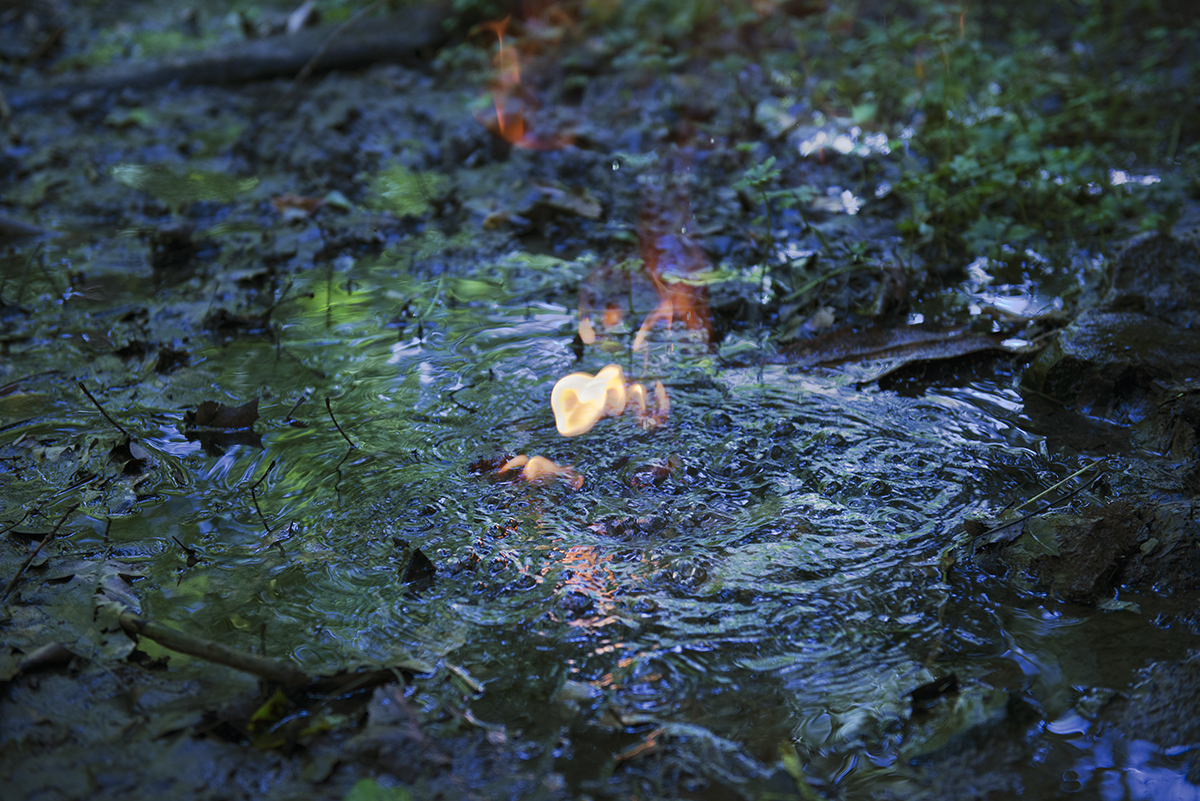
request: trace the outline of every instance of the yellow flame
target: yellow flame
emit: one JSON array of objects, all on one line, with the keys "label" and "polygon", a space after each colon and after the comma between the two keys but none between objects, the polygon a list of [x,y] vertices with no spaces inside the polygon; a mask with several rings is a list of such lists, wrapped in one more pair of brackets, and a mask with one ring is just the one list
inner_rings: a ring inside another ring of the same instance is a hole
[{"label": "yellow flame", "polygon": [[581,372],[568,375],[558,381],[552,391],[551,404],[559,434],[569,437],[580,435],[591,429],[602,417],[620,415],[626,404],[626,393],[623,369],[616,364],[605,367],[595,375]]},{"label": "yellow flame", "polygon": [[585,345],[592,345],[596,340],[596,335],[595,330],[589,318],[584,317],[579,320],[578,332],[581,340]]},{"label": "yellow flame", "polygon": [[637,420],[646,428],[656,427],[665,421],[669,408],[669,402],[664,385],[658,380],[654,388],[655,408],[651,411],[647,389],[639,382],[626,387],[623,370],[619,365],[611,364],[600,370],[595,376],[581,372],[571,374],[559,380],[552,391],[551,404],[559,434],[569,437],[580,435],[590,430],[601,418],[618,416],[629,406]]}]

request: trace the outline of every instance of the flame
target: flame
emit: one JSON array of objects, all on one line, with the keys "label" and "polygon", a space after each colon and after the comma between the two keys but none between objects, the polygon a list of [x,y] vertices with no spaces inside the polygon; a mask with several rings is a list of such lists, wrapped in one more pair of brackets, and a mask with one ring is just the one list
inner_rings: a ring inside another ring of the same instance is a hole
[{"label": "flame", "polygon": [[591,429],[604,416],[618,416],[624,409],[627,402],[623,369],[618,365],[608,365],[594,376],[581,372],[571,374],[559,380],[552,391],[551,406],[555,416],[557,429],[561,435],[568,437],[580,435]]},{"label": "flame", "polygon": [[[676,319],[683,320],[688,330],[703,332],[706,341],[711,341],[711,317],[706,288],[687,282],[686,277],[710,269],[711,265],[699,245],[686,234],[687,229],[694,226],[687,194],[678,188],[671,208],[663,208],[663,197],[647,197],[640,217],[638,239],[646,273],[659,298],[659,306],[643,321],[632,347],[635,352],[646,347],[650,331],[661,320],[670,328]],[[685,280],[666,281],[664,277],[665,270]]]},{"label": "flame", "polygon": [[505,44],[505,38],[512,15],[501,20],[482,23],[478,29],[492,31],[497,35],[498,49],[494,62],[498,72],[492,87],[495,120],[481,120],[483,124],[503,139],[516,147],[533,150],[546,150],[559,149],[572,143],[574,138],[572,134],[548,135],[534,134],[528,129],[525,114],[525,106],[534,107],[531,101],[524,96],[521,79],[520,61],[517,49]]},{"label": "flame", "polygon": [[557,478],[566,479],[575,489],[579,489],[583,483],[583,476],[569,466],[561,466],[544,457],[536,456],[519,455],[504,463],[497,472],[502,474],[522,468],[520,477],[531,483],[544,483]]},{"label": "flame", "polygon": [[581,342],[585,345],[595,344],[596,336],[595,330],[589,318],[581,317],[579,321],[578,331]]},{"label": "flame", "polygon": [[676,318],[683,320],[688,330],[702,331],[707,339],[711,339],[711,318],[709,314],[707,300],[700,292],[700,288],[684,283],[665,283],[656,272],[648,272],[649,277],[660,299],[658,306],[645,318],[633,342],[633,351],[637,352],[647,347],[650,332],[659,321],[665,322],[668,329],[672,326]]},{"label": "flame", "polygon": [[[623,320],[622,305],[633,307],[636,298],[643,309],[647,289],[654,291],[654,305],[638,327],[632,346],[633,352],[648,351],[653,330],[661,324],[669,329],[678,321],[703,342],[712,342],[712,319],[704,277],[712,273],[712,265],[701,247],[687,232],[697,226],[691,214],[685,182],[674,175],[688,170],[686,153],[674,157],[675,163],[664,168],[668,172],[656,185],[649,181],[638,223],[640,268],[631,272],[626,268],[627,262],[605,264],[594,270],[581,287],[579,298],[580,339],[585,345],[600,341],[603,332],[615,330]],[[602,347],[613,348],[615,343],[603,343]]]},{"label": "flame", "polygon": [[629,406],[640,425],[647,429],[660,426],[666,421],[670,406],[665,387],[660,380],[655,382],[654,389],[654,407],[651,408],[645,387],[639,383],[626,385],[624,373],[620,365],[610,364],[594,375],[579,372],[568,375],[558,381],[552,391],[551,404],[559,433],[569,438],[590,431],[601,418],[618,416]]},{"label": "flame", "polygon": [[500,21],[492,21],[483,23],[480,28],[495,32],[498,40],[498,51],[494,61],[498,71],[493,97],[496,114],[496,126],[498,134],[513,145],[525,139],[526,133],[522,108],[515,101],[515,95],[521,84],[518,53],[513,49],[505,47],[504,36],[512,16],[510,16]]}]

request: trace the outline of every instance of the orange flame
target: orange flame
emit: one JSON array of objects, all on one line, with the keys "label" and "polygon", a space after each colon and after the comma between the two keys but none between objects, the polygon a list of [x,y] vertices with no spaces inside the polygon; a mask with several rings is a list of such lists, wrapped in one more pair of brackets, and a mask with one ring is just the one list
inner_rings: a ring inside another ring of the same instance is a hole
[{"label": "orange flame", "polygon": [[502,20],[482,23],[480,29],[494,31],[498,40],[498,49],[494,63],[497,69],[497,75],[493,85],[494,120],[481,120],[487,127],[503,139],[516,147],[533,150],[548,150],[562,148],[572,143],[574,138],[570,134],[549,136],[534,134],[528,129],[525,114],[526,104],[532,109],[534,105],[523,95],[519,56],[515,47],[505,45],[505,37],[511,16]]},{"label": "orange flame", "polygon": [[569,466],[560,466],[545,457],[537,456],[518,455],[504,463],[497,472],[503,474],[521,468],[521,477],[531,483],[544,483],[559,478],[566,480],[575,490],[581,488],[584,480],[582,475]]},{"label": "orange flame", "polygon": [[[622,305],[632,305],[636,292],[644,296],[647,282],[656,299],[655,306],[643,319],[633,341],[633,352],[648,350],[651,332],[661,323],[669,329],[679,320],[704,343],[712,342],[712,320],[707,291],[700,277],[712,271],[711,263],[700,246],[687,232],[695,227],[684,182],[674,179],[673,174],[687,171],[686,155],[676,156],[676,165],[669,166],[660,186],[645,195],[638,225],[638,237],[641,260],[640,286],[634,285],[635,275],[624,269],[624,263],[604,265],[593,271],[579,291],[579,339],[584,346],[599,341],[603,329],[611,330],[619,326],[624,315]],[[627,290],[628,302],[622,296]]]},{"label": "orange flame", "polygon": [[513,49],[505,47],[504,36],[511,18],[506,16],[505,20],[482,23],[481,28],[495,32],[498,40],[498,51],[494,62],[498,72],[493,97],[496,114],[496,126],[498,134],[507,141],[515,145],[526,138],[523,110],[514,101],[521,82],[518,53]]},{"label": "orange flame", "polygon": [[665,322],[668,329],[673,325],[676,318],[683,320],[688,330],[703,332],[707,341],[711,339],[711,318],[709,313],[706,295],[701,288],[684,283],[665,283],[655,271],[648,271],[648,275],[660,299],[659,305],[648,315],[639,329],[634,341],[633,350],[635,352],[647,347],[649,333],[658,322]]},{"label": "orange flame", "polygon": [[[687,235],[686,230],[694,226],[687,194],[678,190],[672,209],[661,208],[662,198],[652,197],[646,200],[639,223],[638,239],[646,273],[659,298],[659,304],[640,327],[633,346],[635,352],[646,347],[650,331],[661,320],[670,328],[676,319],[682,319],[688,330],[703,332],[706,341],[711,342],[711,313],[709,309],[707,290],[686,280],[688,276],[710,269],[711,265],[699,245]],[[683,280],[669,282],[664,279],[664,269]]]}]

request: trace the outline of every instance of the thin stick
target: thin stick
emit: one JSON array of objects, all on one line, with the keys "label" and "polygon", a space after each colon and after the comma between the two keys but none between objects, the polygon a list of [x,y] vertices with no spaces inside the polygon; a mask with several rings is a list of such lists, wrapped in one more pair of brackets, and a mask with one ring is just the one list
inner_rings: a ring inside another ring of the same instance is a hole
[{"label": "thin stick", "polygon": [[276,457],[270,464],[262,476],[251,485],[250,489],[252,493],[265,479],[269,473],[277,463],[278,459]]},{"label": "thin stick", "polygon": [[300,84],[310,76],[334,40],[366,15],[373,12],[382,5],[382,0],[376,0],[373,3],[357,12],[329,34],[318,49],[299,72],[276,104],[275,109],[282,107],[291,97],[295,92]]},{"label": "thin stick", "polygon": [[328,413],[337,430],[347,442],[351,449],[357,449],[357,446],[350,439],[339,425],[333,412],[329,396],[325,396],[325,402]]},{"label": "thin stick", "polygon": [[1104,459],[1099,459],[1086,465],[1082,468],[1071,474],[1032,498],[1019,505],[1017,509],[1027,506],[1039,500],[1067,482],[1077,477],[1088,470],[1098,465],[1103,463]]},{"label": "thin stick", "polygon": [[133,635],[145,637],[168,649],[247,672],[287,686],[301,686],[308,683],[308,677],[294,663],[270,659],[229,648],[213,641],[185,633],[153,620],[143,618],[127,610],[120,613],[119,622],[125,631]]},{"label": "thin stick", "polygon": [[354,448],[352,443],[350,448],[344,456],[339,461],[335,467],[335,474],[337,477],[334,485],[337,502],[340,506],[341,502],[340,493],[340,486],[341,474],[340,470],[342,465],[353,452]]},{"label": "thin stick", "polygon": [[76,503],[66,510],[51,530],[29,555],[9,582],[0,598],[0,602],[4,602],[15,588],[20,578],[25,572],[41,550],[54,537],[69,515],[77,509],[80,504]]},{"label": "thin stick", "polygon": [[92,474],[60,490],[52,495],[46,502],[53,501],[64,495],[88,484],[95,482],[100,476]]},{"label": "thin stick", "polygon": [[258,503],[256,495],[256,489],[265,479],[277,462],[277,457],[270,464],[259,479],[254,482],[249,489],[254,506],[268,536],[271,534],[271,528]]},{"label": "thin stick", "polygon": [[12,530],[17,526],[22,524],[28,517],[30,513],[29,511],[26,511],[19,520],[6,526],[2,529],[0,529],[0,534],[6,533]]},{"label": "thin stick", "polygon": [[269,524],[262,512],[257,501],[255,490],[251,488],[250,493],[254,507],[265,529],[265,533],[269,536],[271,533],[271,529]]},{"label": "thin stick", "polygon": [[131,441],[136,439],[109,415],[97,400],[82,382],[78,380],[77,385],[100,412],[105,419],[127,437]]},{"label": "thin stick", "polygon": [[454,397],[456,393],[466,389],[475,389],[474,385],[470,386],[465,386],[450,390],[447,393],[452,403],[465,411],[472,413],[476,413],[478,409],[474,407],[458,402],[456,398]]},{"label": "thin stick", "polygon": [[294,420],[293,415],[300,405],[308,399],[308,393],[306,392],[299,397],[285,416],[284,420]]},{"label": "thin stick", "polygon": [[186,559],[187,567],[192,567],[200,561],[195,550],[187,546],[174,536],[172,534],[171,539],[183,550]]},{"label": "thin stick", "polygon": [[[996,525],[973,538],[972,542],[977,542],[997,532],[1023,523],[1043,513],[1042,511],[1035,510],[1017,518]],[[1087,489],[1099,479],[1101,475],[1097,475],[1085,483],[1056,499],[1053,503],[1057,504],[1069,499]],[[1054,487],[1016,508],[1020,508],[1041,497],[1054,488]],[[1081,470],[1053,486],[1056,487],[1082,472]],[[1091,464],[1099,464],[1100,460]]]}]

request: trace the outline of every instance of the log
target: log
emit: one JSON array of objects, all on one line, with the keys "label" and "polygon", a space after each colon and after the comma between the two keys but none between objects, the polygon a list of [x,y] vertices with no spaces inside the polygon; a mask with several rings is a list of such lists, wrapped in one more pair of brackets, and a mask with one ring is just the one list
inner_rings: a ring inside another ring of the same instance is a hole
[{"label": "log", "polygon": [[64,101],[83,91],[120,91],[126,88],[142,89],[175,84],[182,86],[238,84],[281,77],[292,79],[304,70],[324,72],[335,69],[357,69],[379,62],[408,61],[445,43],[450,35],[446,24],[452,17],[452,4],[442,1],[408,8],[388,19],[363,18],[350,25],[324,25],[296,33],[240,42],[197,53],[181,53],[157,59],[93,70],[82,75],[71,75],[12,92],[7,99],[13,114]]}]

